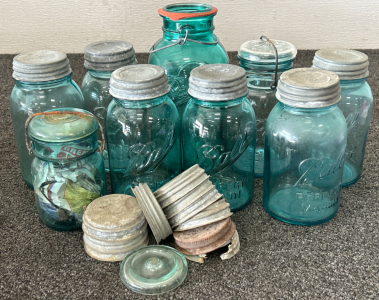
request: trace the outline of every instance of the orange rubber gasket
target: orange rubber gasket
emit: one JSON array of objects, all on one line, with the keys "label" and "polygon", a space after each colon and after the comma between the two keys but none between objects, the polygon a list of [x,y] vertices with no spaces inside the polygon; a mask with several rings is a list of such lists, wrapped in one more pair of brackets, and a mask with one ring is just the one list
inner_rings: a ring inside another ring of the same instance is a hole
[{"label": "orange rubber gasket", "polygon": [[170,20],[175,21],[182,20],[180,19],[194,18],[207,16],[214,15],[218,12],[218,9],[215,7],[213,7],[213,9],[209,11],[205,12],[197,13],[187,13],[169,12],[162,9],[164,8],[160,8],[158,11],[159,14],[164,17],[168,17]]}]

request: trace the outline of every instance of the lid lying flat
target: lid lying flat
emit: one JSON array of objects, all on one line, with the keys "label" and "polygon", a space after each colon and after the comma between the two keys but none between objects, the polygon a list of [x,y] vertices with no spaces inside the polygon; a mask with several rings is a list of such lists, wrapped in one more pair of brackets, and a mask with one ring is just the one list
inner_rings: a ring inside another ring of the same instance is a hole
[{"label": "lid lying flat", "polygon": [[353,50],[345,49],[327,48],[329,49],[322,49],[317,51],[313,60],[313,67],[327,70],[335,72],[339,76],[341,80],[350,80],[364,78],[369,76],[368,65],[369,67],[368,56],[361,52]]},{"label": "lid lying flat", "polygon": [[86,46],[84,54],[85,61],[84,66],[86,69],[98,71],[113,71],[121,67],[137,63],[135,56],[135,52],[133,48],[133,45],[125,41],[115,40],[108,41],[102,41],[96,42]]},{"label": "lid lying flat", "polygon": [[88,136],[97,131],[98,127],[98,123],[94,118],[87,115],[73,114],[69,112],[80,113],[86,113],[91,115],[90,113],[82,109],[66,108],[61,108],[48,111],[50,113],[46,115],[36,115],[30,122],[28,128],[28,133],[30,137],[41,141],[50,142],[64,142],[77,140]]},{"label": "lid lying flat", "polygon": [[[258,64],[271,64],[275,67],[276,58],[275,51],[273,47],[270,43],[266,41],[262,41],[261,39],[254,40],[248,41],[242,44],[238,52],[238,57]],[[297,51],[294,45],[288,42],[284,41],[271,39],[275,46],[278,52],[278,63],[289,62],[294,60],[296,56]]]},{"label": "lid lying flat", "polygon": [[185,279],[187,274],[188,268],[187,262],[183,255],[171,247],[154,245],[139,249],[126,257],[120,267],[120,277],[125,286],[133,291],[141,294],[154,295],[164,293],[172,290],[178,287]]},{"label": "lid lying flat", "polygon": [[13,62],[13,78],[16,80],[28,82],[40,82],[56,80],[64,77],[72,73],[68,59],[65,53],[49,50],[41,50],[37,51],[20,54],[14,57]]},{"label": "lid lying flat", "polygon": [[112,73],[110,81],[110,93],[114,98],[129,100],[145,100],[160,97],[168,93],[170,89],[170,85],[168,83],[168,79],[163,68],[155,65],[142,64],[138,65],[132,65],[117,69],[117,70]]},{"label": "lid lying flat", "polygon": [[191,71],[189,81],[189,88],[188,93],[193,97],[201,100],[212,101],[223,101],[230,100],[246,96],[248,92],[247,87],[246,71],[242,68],[234,65],[226,64],[209,64],[197,67]]},{"label": "lid lying flat", "polygon": [[309,108],[319,108],[329,106],[338,103],[341,97],[340,92],[339,77],[334,73],[329,71],[312,68],[299,68],[284,72],[281,76],[278,85],[276,96],[279,101],[283,103],[294,107]]}]

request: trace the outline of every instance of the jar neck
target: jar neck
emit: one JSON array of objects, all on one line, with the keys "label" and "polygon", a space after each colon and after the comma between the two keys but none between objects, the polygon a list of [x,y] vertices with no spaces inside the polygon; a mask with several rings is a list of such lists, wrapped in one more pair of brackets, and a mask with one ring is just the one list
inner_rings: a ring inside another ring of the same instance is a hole
[{"label": "jar neck", "polygon": [[111,75],[113,71],[103,71],[89,70],[88,68],[88,71],[91,75],[92,76],[96,78],[104,79],[108,79],[108,81],[111,77]]},{"label": "jar neck", "polygon": [[360,86],[366,82],[367,78],[368,77],[364,77],[364,78],[357,79],[347,80],[340,79],[340,82],[341,88],[346,87]]},{"label": "jar neck", "polygon": [[200,106],[212,108],[226,108],[235,106],[241,104],[245,98],[246,97],[241,97],[236,99],[221,101],[217,101],[201,100],[196,98],[192,98],[195,103],[196,104]]},{"label": "jar neck", "polygon": [[18,87],[29,88],[48,88],[55,87],[61,85],[61,84],[70,83],[71,81],[72,74],[70,74],[66,76],[55,80],[50,81],[38,82],[30,82],[20,81],[15,79],[16,84]]},{"label": "jar neck", "polygon": [[325,114],[330,112],[338,108],[338,103],[329,106],[317,108],[302,108],[290,106],[278,101],[279,105],[281,105],[283,109],[284,110],[289,112],[292,114]]},{"label": "jar neck", "polygon": [[186,31],[188,31],[188,39],[205,39],[213,36],[214,25],[213,24],[213,16],[206,16],[208,17],[191,18],[174,21],[166,17],[163,17],[163,26],[162,28],[165,39],[173,40],[174,39],[184,38],[186,34]]},{"label": "jar neck", "polygon": [[134,109],[145,108],[149,108],[160,105],[162,103],[166,100],[167,94],[163,96],[151,99],[143,100],[133,100],[114,98],[114,99],[118,105],[123,107],[126,108]]}]

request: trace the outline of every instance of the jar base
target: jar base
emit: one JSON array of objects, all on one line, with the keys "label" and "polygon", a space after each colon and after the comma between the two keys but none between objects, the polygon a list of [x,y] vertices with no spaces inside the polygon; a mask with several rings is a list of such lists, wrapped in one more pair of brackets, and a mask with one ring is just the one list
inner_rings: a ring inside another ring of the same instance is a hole
[{"label": "jar base", "polygon": [[357,172],[355,167],[349,162],[345,162],[344,166],[342,182],[342,187],[346,187],[356,183],[359,179],[361,174],[358,172]]}]

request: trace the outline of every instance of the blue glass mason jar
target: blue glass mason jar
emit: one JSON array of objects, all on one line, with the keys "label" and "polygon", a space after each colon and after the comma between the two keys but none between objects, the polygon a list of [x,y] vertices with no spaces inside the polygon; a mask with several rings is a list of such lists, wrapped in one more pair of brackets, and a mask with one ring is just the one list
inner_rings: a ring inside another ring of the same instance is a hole
[{"label": "blue glass mason jar", "polygon": [[[249,92],[247,97],[254,109],[257,123],[257,129],[255,155],[255,164],[254,171],[256,177],[262,177],[264,168],[264,142],[266,121],[270,112],[277,102],[275,94],[276,92],[277,81],[281,74],[286,71],[292,69],[294,60],[297,53],[295,46],[287,42],[279,40],[267,40],[264,36],[261,40],[254,40],[248,41],[242,44],[238,52],[239,65],[246,70],[247,78],[247,84]],[[276,58],[279,60],[276,65]]]},{"label": "blue glass mason jar", "polygon": [[35,154],[28,155],[25,142],[25,122],[30,115],[56,108],[68,107],[79,108],[84,108],[84,100],[80,89],[75,82],[71,79],[72,73],[66,54],[54,51],[43,50],[17,55],[13,60],[13,77],[16,83],[12,91],[10,98],[10,108],[16,144],[22,175],[25,182],[28,187],[33,188],[31,170],[31,164]]},{"label": "blue glass mason jar", "polygon": [[182,117],[186,104],[190,98],[188,94],[188,80],[191,70],[198,66],[216,63],[228,63],[228,55],[216,36],[213,33],[214,30],[213,19],[217,12],[216,8],[206,4],[192,3],[181,3],[168,5],[158,10],[159,14],[163,17],[163,37],[156,42],[149,51],[150,55],[148,60],[149,64],[159,65],[164,68],[168,77],[171,88],[170,95],[178,109],[179,117]]},{"label": "blue glass mason jar", "polygon": [[329,221],[337,212],[339,207],[345,148],[346,148],[347,130],[345,119],[337,104],[340,99],[340,89],[338,76],[332,72],[310,68],[302,68],[288,71],[283,73],[279,81],[276,95],[279,102],[272,110],[267,120],[265,134],[264,188],[263,199],[263,205],[269,214],[282,221],[298,225],[314,225]]},{"label": "blue glass mason jar", "polygon": [[359,51],[344,49],[333,49],[323,49],[316,52],[313,62],[313,67],[327,70],[335,72],[340,77],[341,93],[341,100],[338,105],[345,117],[348,130],[348,134],[342,183],[343,188],[357,182],[362,173],[363,163],[367,137],[369,129],[373,104],[373,97],[371,89],[366,80],[369,75],[368,68],[369,64],[367,55]]},{"label": "blue glass mason jar", "polygon": [[113,193],[133,195],[131,188],[142,182],[147,183],[153,192],[180,173],[181,169],[179,116],[176,107],[168,95],[170,88],[164,69],[158,66],[141,64],[121,68],[113,72],[110,82],[110,93],[114,98],[108,108],[106,122],[106,129],[108,145],[110,169]]},{"label": "blue glass mason jar", "polygon": [[223,194],[229,203],[232,211],[240,210],[250,204],[253,198],[254,176],[254,160],[256,127],[254,111],[246,96],[247,92],[246,75],[245,70],[237,66],[226,64],[216,64],[197,67],[191,73],[189,81],[189,93],[192,97],[186,107],[183,117],[181,130],[182,130],[183,164],[185,169],[197,164],[204,169],[219,192]]},{"label": "blue glass mason jar", "polygon": [[[31,148],[27,143],[29,152],[33,152],[35,156],[32,163],[31,170],[35,195],[35,204],[39,217],[44,224],[50,228],[61,231],[73,230],[81,227],[83,214],[86,206],[95,199],[107,194],[104,165],[101,153],[103,146],[98,153],[98,144],[96,132],[98,128],[98,124],[93,115],[82,109],[62,108],[34,114],[29,117],[26,124],[31,142]],[[101,145],[105,145],[103,140]]]},{"label": "blue glass mason jar", "polygon": [[[136,64],[137,62],[132,44],[124,41],[114,40],[104,41],[96,42],[86,46],[84,53],[84,66],[88,71],[85,76],[82,83],[82,90],[85,103],[85,109],[95,115],[98,119],[103,127],[105,127],[105,119],[108,106],[113,98],[109,93],[109,82],[113,71],[121,67],[129,65]],[[107,146],[105,144],[105,148],[103,152],[103,157],[106,171],[109,172],[109,166]],[[98,133],[98,138],[101,139],[100,132]]]}]

